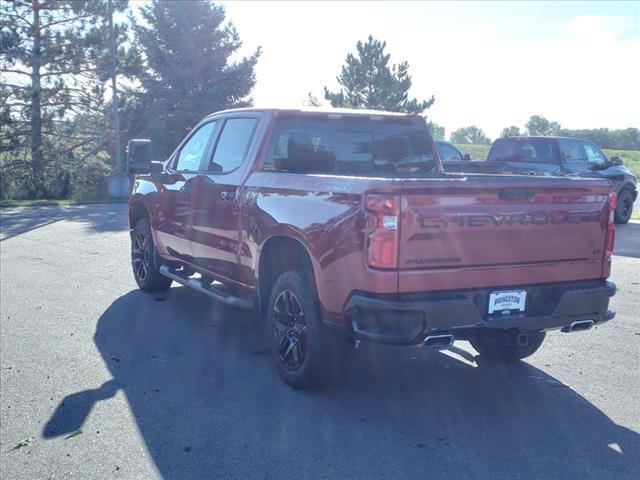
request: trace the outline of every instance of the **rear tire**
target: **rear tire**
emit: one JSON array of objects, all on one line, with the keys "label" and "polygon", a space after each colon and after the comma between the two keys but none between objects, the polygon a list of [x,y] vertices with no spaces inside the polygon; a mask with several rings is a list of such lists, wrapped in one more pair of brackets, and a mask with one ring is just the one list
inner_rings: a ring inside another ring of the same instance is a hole
[{"label": "rear tire", "polygon": [[633,207],[634,203],[633,194],[631,190],[626,188],[621,191],[617,201],[617,206],[615,211],[614,220],[616,224],[626,224],[630,219],[633,211]]},{"label": "rear tire", "polygon": [[545,332],[530,332],[528,335],[528,341],[526,345],[518,345],[513,336],[504,334],[495,333],[483,335],[470,340],[471,344],[480,355],[490,360],[503,361],[514,361],[523,359],[532,355],[540,348],[546,336]]},{"label": "rear tire", "polygon": [[155,248],[148,219],[144,218],[137,222],[134,228],[132,236],[131,250],[132,266],[135,280],[141,290],[148,292],[163,292],[168,290],[171,286],[172,280],[160,274],[159,270],[160,260]]},{"label": "rear tire", "polygon": [[272,355],[278,371],[283,380],[291,386],[298,389],[309,389],[326,384],[338,371],[342,371],[344,355],[340,353],[346,350],[346,337],[343,346],[338,338],[332,338],[323,323],[316,295],[308,276],[304,270],[292,270],[283,273],[278,277],[272,289],[267,312],[267,328],[270,339]]}]

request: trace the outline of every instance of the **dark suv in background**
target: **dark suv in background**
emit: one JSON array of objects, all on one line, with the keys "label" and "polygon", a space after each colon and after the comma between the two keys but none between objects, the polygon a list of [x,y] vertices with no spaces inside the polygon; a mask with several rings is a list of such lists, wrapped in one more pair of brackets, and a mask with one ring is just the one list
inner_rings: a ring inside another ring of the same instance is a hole
[{"label": "dark suv in background", "polygon": [[635,174],[625,167],[619,157],[608,158],[596,145],[588,141],[568,137],[536,136],[516,136],[496,139],[493,143],[485,161],[468,161],[463,157],[459,160],[454,158],[449,161],[443,161],[443,166],[446,172],[475,173],[486,173],[603,178],[610,180],[618,197],[617,207],[615,213],[615,221],[620,224],[627,223],[631,217],[635,200],[638,194]]},{"label": "dark suv in background", "polygon": [[440,159],[444,163],[462,161],[467,162],[472,160],[469,153],[465,153],[456,146],[451,142],[444,140],[434,140]]}]

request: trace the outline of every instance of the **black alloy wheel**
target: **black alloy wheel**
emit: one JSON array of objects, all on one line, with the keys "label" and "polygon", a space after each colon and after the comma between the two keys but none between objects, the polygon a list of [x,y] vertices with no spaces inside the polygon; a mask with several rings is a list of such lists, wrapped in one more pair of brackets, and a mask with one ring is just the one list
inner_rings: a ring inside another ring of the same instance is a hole
[{"label": "black alloy wheel", "polygon": [[277,354],[279,355],[282,366],[288,370],[292,371],[296,371],[300,369],[304,363],[308,349],[308,333],[305,316],[302,304],[294,292],[290,290],[284,290],[280,292],[273,305],[273,333],[277,347]]},{"label": "black alloy wheel", "polygon": [[156,251],[148,219],[144,218],[138,221],[135,226],[132,233],[131,252],[131,260],[134,277],[140,289],[149,292],[163,292],[168,290],[171,286],[172,280],[162,275],[159,270],[161,260]]},{"label": "black alloy wheel", "polygon": [[149,250],[148,241],[144,232],[138,231],[135,235],[132,248],[132,256],[134,273],[138,281],[144,283],[148,277],[149,269]]},{"label": "black alloy wheel", "polygon": [[619,224],[623,224],[627,223],[630,219],[632,214],[633,208],[633,193],[628,189],[624,189],[620,194],[618,198],[618,202],[617,207],[615,213],[615,222]]}]

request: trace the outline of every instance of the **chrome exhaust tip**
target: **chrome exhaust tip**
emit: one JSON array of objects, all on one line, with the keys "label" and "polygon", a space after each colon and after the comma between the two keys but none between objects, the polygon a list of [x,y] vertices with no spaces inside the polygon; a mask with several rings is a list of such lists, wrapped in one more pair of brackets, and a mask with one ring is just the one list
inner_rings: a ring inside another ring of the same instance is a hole
[{"label": "chrome exhaust tip", "polygon": [[589,330],[594,327],[595,322],[592,320],[584,320],[578,321],[572,323],[568,326],[562,328],[561,331],[565,333],[571,333],[579,331],[584,331]]},{"label": "chrome exhaust tip", "polygon": [[452,346],[454,342],[454,336],[451,334],[435,334],[426,336],[422,344],[422,348],[444,348]]}]

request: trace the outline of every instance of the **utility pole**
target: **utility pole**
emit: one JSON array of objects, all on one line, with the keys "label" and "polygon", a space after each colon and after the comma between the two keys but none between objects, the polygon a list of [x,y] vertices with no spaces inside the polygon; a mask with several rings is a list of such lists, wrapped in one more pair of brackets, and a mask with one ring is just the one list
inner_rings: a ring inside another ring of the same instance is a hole
[{"label": "utility pole", "polygon": [[114,12],[112,0],[108,0],[108,17],[109,35],[110,57],[110,71],[112,91],[112,112],[113,118],[114,140],[115,171],[111,181],[110,192],[112,197],[123,197],[129,195],[129,181],[122,161],[121,148],[120,128],[118,106],[117,77],[117,49],[116,34],[114,26],[113,17]]},{"label": "utility pole", "polygon": [[41,76],[42,46],[42,37],[40,11],[41,6],[39,0],[32,0],[33,21],[32,19],[33,35],[31,85],[31,99],[30,118],[31,130],[30,134],[31,150],[32,183],[35,190],[34,194],[36,198],[44,192],[44,181],[42,172],[44,159],[42,143],[42,137]]}]

